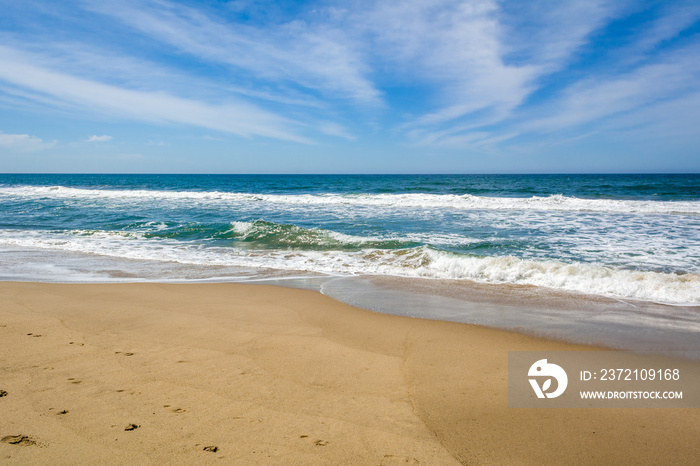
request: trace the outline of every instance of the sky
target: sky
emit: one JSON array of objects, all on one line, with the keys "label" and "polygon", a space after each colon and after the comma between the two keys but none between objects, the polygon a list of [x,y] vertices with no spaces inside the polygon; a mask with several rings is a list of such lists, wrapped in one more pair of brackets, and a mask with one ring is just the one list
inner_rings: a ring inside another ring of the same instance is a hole
[{"label": "sky", "polygon": [[122,0],[0,0],[0,172],[140,173],[700,173],[700,1],[497,1],[493,0],[319,1],[270,2],[250,0],[220,1]]}]

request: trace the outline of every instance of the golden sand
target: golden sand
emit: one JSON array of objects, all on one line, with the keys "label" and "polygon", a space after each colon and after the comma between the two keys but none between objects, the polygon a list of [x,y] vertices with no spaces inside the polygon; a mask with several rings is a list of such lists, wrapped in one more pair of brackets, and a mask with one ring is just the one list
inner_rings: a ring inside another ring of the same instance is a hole
[{"label": "golden sand", "polygon": [[158,284],[69,285],[0,282],[0,390],[7,393],[0,398],[0,464],[338,464],[696,464],[700,455],[700,409],[515,409],[507,407],[507,351],[592,349],[475,326],[378,314],[339,303],[316,292],[257,285],[223,284],[162,285]]}]

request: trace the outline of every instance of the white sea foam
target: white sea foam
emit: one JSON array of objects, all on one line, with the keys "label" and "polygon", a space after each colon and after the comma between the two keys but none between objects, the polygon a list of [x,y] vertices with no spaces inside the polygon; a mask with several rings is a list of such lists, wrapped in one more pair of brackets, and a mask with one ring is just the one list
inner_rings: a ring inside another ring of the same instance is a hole
[{"label": "white sea foam", "polygon": [[444,279],[465,279],[488,283],[506,283],[539,286],[577,292],[678,304],[700,304],[700,274],[676,274],[618,269],[591,264],[522,259],[511,256],[479,257],[444,252],[425,246],[399,250],[363,249],[357,251],[281,250],[261,250],[241,248],[204,247],[200,244],[180,242],[166,239],[146,239],[138,235],[119,232],[90,232],[78,230],[66,233],[30,231],[0,230],[0,245],[40,248],[152,261],[168,261],[205,266],[223,266],[254,267],[351,275],[387,275]]},{"label": "white sea foam", "polygon": [[254,226],[254,222],[241,222],[237,221],[231,223],[231,229],[230,231],[240,235],[243,235],[247,233],[252,230]]},{"label": "white sea foam", "polygon": [[522,210],[545,211],[599,212],[700,215],[700,201],[661,201],[639,200],[585,199],[564,196],[559,194],[545,197],[514,198],[510,197],[483,197],[470,195],[436,194],[300,194],[296,195],[280,194],[258,194],[212,191],[202,192],[194,191],[138,190],[107,190],[72,188],[60,186],[25,186],[21,187],[0,187],[0,198],[39,199],[43,198],[84,200],[143,201],[156,202],[160,200],[169,201],[176,200],[210,204],[233,203],[261,203],[303,206],[308,205],[337,205],[400,208],[434,209],[439,208],[471,210]]}]

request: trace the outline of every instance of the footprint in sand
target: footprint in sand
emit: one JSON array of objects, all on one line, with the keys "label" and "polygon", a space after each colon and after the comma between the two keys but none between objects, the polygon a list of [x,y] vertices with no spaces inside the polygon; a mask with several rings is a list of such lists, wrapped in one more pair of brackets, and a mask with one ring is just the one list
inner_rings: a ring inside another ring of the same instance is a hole
[{"label": "footprint in sand", "polygon": [[38,334],[28,333],[27,336],[37,337],[41,337],[43,335]]},{"label": "footprint in sand", "polygon": [[140,395],[141,393],[142,392],[134,391],[128,391],[124,389],[118,389],[114,391],[118,393],[125,393],[125,392],[131,395]]},{"label": "footprint in sand", "polygon": [[136,353],[130,352],[125,352],[123,353],[119,351],[118,351],[114,353],[117,354],[123,354],[125,356],[132,356]]},{"label": "footprint in sand", "polygon": [[202,449],[205,451],[212,452],[216,452],[219,450],[218,446],[211,445],[213,446],[206,446]]},{"label": "footprint in sand", "polygon": [[329,444],[329,442],[327,441],[321,440],[317,440],[317,441],[313,443],[318,446],[325,446]]},{"label": "footprint in sand", "polygon": [[123,430],[128,431],[132,431],[137,429],[141,426],[131,423],[133,424],[130,424]]},{"label": "footprint in sand", "polygon": [[0,390],[0,397],[4,397],[8,395],[8,392],[4,390]]},{"label": "footprint in sand", "polygon": [[7,436],[0,439],[1,442],[10,444],[14,445],[27,446],[36,445],[36,441],[31,438],[31,437],[23,435],[18,435],[14,436]]},{"label": "footprint in sand", "polygon": [[384,459],[381,463],[381,466],[404,465],[406,464],[419,465],[420,461],[415,458],[411,457],[396,455],[384,455]]},{"label": "footprint in sand", "polygon": [[63,415],[69,413],[69,411],[67,410],[63,410],[55,414],[59,415]]},{"label": "footprint in sand", "polygon": [[[182,413],[186,412],[186,410],[181,408],[173,408],[169,411],[176,413]],[[168,404],[167,404],[162,406],[165,408],[169,408],[172,406]]]}]

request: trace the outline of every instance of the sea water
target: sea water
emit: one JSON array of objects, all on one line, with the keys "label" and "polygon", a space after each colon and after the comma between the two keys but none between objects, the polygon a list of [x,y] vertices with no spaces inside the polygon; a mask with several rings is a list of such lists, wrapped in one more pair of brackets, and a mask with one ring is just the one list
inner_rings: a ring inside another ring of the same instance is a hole
[{"label": "sea water", "polygon": [[[541,331],[553,313],[562,318],[569,334],[587,303],[599,310],[608,307],[627,325],[643,318],[632,309],[654,309],[654,329],[675,322],[693,341],[700,299],[700,175],[63,175],[0,175],[0,279],[71,282],[148,281],[275,281],[317,288],[338,299],[382,311]],[[528,294],[515,319],[502,297],[513,289]],[[389,299],[394,305],[377,305],[396,291],[404,300]],[[480,299],[477,307],[470,297],[488,295],[494,299]],[[578,301],[577,312],[561,302]]]}]

